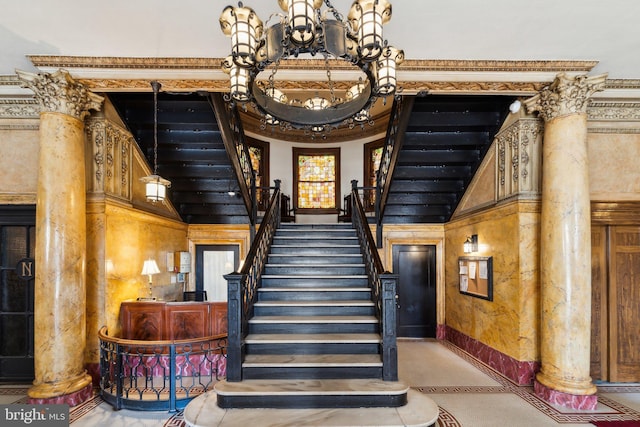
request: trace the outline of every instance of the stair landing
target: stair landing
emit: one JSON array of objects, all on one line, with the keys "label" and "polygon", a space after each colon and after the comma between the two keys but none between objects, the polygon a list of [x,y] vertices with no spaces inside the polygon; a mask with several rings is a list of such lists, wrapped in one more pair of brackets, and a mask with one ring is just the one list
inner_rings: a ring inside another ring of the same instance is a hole
[{"label": "stair landing", "polygon": [[184,420],[188,426],[201,427],[226,427],[249,426],[272,427],[327,426],[385,426],[389,427],[402,426],[414,426],[418,427],[435,425],[438,417],[438,407],[432,399],[416,390],[408,389],[408,403],[402,407],[356,408],[338,408],[276,409],[272,408],[262,409],[224,409],[217,406],[217,393],[209,392],[197,397],[188,404],[184,412]]}]

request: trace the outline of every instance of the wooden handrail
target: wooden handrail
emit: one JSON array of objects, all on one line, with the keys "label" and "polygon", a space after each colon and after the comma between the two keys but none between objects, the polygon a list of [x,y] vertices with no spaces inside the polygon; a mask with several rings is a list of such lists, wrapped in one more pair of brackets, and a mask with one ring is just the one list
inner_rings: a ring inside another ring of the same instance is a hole
[{"label": "wooden handrail", "polygon": [[108,336],[107,327],[103,326],[98,332],[98,336],[100,340],[121,345],[136,346],[162,347],[172,345],[192,344],[194,343],[218,340],[227,338],[227,334],[220,334],[208,336],[189,339],[175,340],[134,340]]}]

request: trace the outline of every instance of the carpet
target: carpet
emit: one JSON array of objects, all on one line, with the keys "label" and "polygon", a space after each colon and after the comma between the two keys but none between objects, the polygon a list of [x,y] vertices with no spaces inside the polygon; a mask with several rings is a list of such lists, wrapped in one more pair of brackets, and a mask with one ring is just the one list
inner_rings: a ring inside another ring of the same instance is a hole
[{"label": "carpet", "polygon": [[632,420],[623,420],[621,421],[590,421],[597,427],[640,427],[640,420],[636,421]]}]

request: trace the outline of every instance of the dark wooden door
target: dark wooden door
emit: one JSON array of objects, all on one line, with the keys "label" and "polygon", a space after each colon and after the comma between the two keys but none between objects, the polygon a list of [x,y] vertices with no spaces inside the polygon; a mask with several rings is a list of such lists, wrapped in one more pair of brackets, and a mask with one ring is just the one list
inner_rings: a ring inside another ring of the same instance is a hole
[{"label": "dark wooden door", "polygon": [[418,338],[435,337],[436,333],[436,250],[434,245],[393,245],[393,272],[398,275],[397,293],[398,297],[397,320],[397,333],[399,337],[413,337]]},{"label": "dark wooden door", "polygon": [[0,206],[0,382],[31,382],[34,378],[33,340],[34,336],[34,276],[36,267],[34,263],[35,241],[35,206]]}]

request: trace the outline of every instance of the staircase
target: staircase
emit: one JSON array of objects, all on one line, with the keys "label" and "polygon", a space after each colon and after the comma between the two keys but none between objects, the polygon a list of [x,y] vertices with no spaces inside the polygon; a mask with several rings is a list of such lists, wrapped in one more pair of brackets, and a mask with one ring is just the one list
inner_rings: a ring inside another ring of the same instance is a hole
[{"label": "staircase", "polygon": [[402,132],[402,145],[395,165],[383,218],[385,224],[445,223],[450,219],[506,117],[512,97],[490,95],[476,96],[430,95],[425,97],[416,97],[411,105],[406,127]]},{"label": "staircase", "polygon": [[218,405],[223,408],[301,408],[396,407],[406,405],[408,388],[399,382],[382,380],[381,334],[356,233],[350,224],[282,224],[276,231],[263,273],[253,316],[249,321],[249,333],[244,340],[245,356],[242,365],[242,381],[236,382],[225,381],[216,385]]}]

